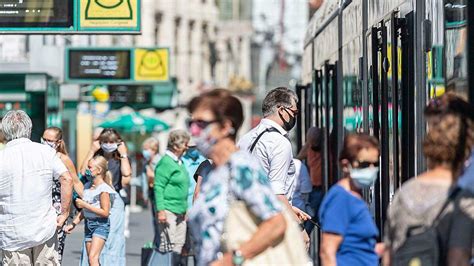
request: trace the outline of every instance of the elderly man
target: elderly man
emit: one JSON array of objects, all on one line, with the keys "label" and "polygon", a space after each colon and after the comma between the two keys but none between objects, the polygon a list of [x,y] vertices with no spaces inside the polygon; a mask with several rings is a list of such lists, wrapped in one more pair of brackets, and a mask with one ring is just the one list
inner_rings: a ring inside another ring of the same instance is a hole
[{"label": "elderly man", "polygon": [[[66,167],[53,149],[47,146],[30,141],[32,121],[24,111],[15,110],[7,113],[4,117],[1,124],[4,135],[7,142],[5,149],[0,151],[0,249],[4,250],[2,258],[3,265],[59,265],[59,258],[57,250],[57,244],[56,229],[62,227],[69,214],[72,192],[72,179]],[[61,184],[61,213],[58,217],[52,205],[52,191],[53,181],[59,179]]]}]

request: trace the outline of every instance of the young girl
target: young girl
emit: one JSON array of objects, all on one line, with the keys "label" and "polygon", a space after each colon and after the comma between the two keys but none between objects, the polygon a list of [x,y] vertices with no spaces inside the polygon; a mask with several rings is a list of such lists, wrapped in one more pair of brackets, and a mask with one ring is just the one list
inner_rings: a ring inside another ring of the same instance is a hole
[{"label": "young girl", "polygon": [[111,186],[111,175],[107,167],[107,160],[101,156],[97,156],[88,161],[88,167],[85,174],[88,181],[84,187],[83,199],[76,199],[76,203],[78,207],[84,209],[74,219],[72,223],[65,228],[66,233],[70,233],[81,220],[85,217],[85,234],[86,248],[90,266],[99,265],[99,257],[109,233],[110,227],[109,217],[111,206],[116,195],[115,191]]}]

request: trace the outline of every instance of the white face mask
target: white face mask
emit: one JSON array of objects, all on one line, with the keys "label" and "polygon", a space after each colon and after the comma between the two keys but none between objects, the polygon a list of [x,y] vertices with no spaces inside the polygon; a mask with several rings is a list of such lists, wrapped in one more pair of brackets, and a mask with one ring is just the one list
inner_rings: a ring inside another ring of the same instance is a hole
[{"label": "white face mask", "polygon": [[354,168],[350,167],[350,176],[354,183],[356,187],[360,189],[367,188],[371,187],[375,182],[378,176],[379,167]]},{"label": "white face mask", "polygon": [[45,145],[49,146],[54,149],[56,150],[56,149],[58,145],[56,142],[53,142],[47,141],[42,138],[41,139],[41,143]]},{"label": "white face mask", "polygon": [[102,145],[101,143],[101,148],[104,152],[109,153],[111,153],[118,149],[118,144],[116,143],[103,143]]},{"label": "white face mask", "polygon": [[211,127],[209,126],[206,128],[201,130],[200,134],[198,136],[194,136],[195,141],[197,150],[198,150],[207,158],[208,158],[212,151],[213,147],[217,142],[218,141],[210,136]]}]

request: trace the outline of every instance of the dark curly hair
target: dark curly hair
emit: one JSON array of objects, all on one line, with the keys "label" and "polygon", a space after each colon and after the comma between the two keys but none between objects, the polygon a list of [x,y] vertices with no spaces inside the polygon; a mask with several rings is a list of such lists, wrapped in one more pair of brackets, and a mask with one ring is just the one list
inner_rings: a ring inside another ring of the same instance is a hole
[{"label": "dark curly hair", "polygon": [[425,114],[428,126],[428,130],[423,143],[423,152],[428,162],[428,167],[432,168],[441,165],[446,165],[452,169],[453,175],[456,178],[461,172],[464,161],[470,156],[471,149],[474,144],[474,106],[468,103],[453,93],[449,92],[441,96],[430,101],[425,110]]}]

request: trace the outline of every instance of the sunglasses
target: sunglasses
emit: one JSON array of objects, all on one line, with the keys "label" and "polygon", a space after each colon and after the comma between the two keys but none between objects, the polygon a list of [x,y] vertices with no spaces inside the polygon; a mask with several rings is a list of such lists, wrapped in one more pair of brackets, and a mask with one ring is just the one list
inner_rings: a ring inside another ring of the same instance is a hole
[{"label": "sunglasses", "polygon": [[194,125],[201,129],[203,129],[207,128],[210,124],[218,122],[218,120],[204,121],[206,120],[196,119],[188,119],[186,122],[188,128],[191,128],[192,125]]},{"label": "sunglasses", "polygon": [[379,163],[378,161],[376,162],[362,162],[358,161],[358,167],[356,168],[367,168],[372,166],[375,167],[379,167]]}]

